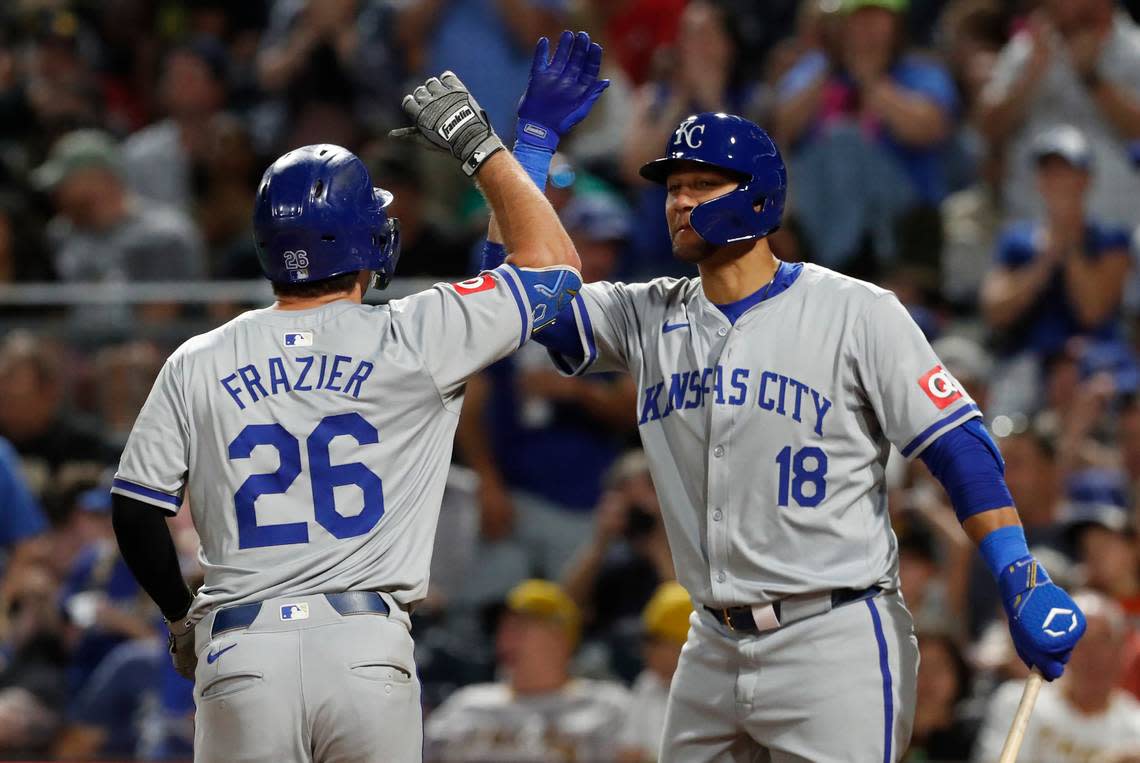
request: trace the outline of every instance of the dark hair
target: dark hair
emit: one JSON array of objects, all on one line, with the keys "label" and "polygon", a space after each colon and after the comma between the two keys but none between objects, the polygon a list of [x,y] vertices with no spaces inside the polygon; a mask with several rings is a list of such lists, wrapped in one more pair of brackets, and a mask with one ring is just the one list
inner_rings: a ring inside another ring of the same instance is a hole
[{"label": "dark hair", "polygon": [[272,284],[274,295],[281,297],[306,298],[314,298],[351,290],[360,272],[359,270],[316,281],[297,283],[279,283],[275,282]]}]

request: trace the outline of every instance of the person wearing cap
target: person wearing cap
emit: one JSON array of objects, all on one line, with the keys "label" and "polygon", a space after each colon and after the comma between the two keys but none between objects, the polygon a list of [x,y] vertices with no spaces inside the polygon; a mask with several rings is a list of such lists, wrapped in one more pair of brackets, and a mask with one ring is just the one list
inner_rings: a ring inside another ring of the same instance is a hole
[{"label": "person wearing cap", "polygon": [[[1041,218],[1010,223],[1000,238],[993,266],[984,279],[980,302],[985,320],[999,336],[1005,366],[995,384],[995,405],[999,410],[1024,409],[1036,401],[1008,402],[1012,393],[1002,390],[1000,378],[1010,379],[1006,384],[1022,394],[1039,384],[1039,361],[1062,350],[1069,339],[1079,336],[1102,342],[1119,342],[1122,337],[1119,314],[1131,262],[1128,250],[1129,236],[1125,229],[1105,224],[1086,213],[1086,201],[1095,172],[1101,171],[1085,132],[1071,125],[1057,125],[1036,136],[1031,154],[1045,211]],[[1037,368],[1026,378],[1012,375],[1025,363]]]},{"label": "person wearing cap", "polygon": [[1073,503],[1069,508],[1066,524],[1067,538],[1075,550],[1077,559],[1083,567],[1086,585],[1110,597],[1120,605],[1125,614],[1135,622],[1140,622],[1140,556],[1135,525],[1128,509],[1110,503]]},{"label": "person wearing cap", "polygon": [[[53,146],[46,162],[35,170],[31,179],[40,190],[51,194],[58,214],[49,224],[48,233],[57,273],[63,281],[82,283],[194,280],[205,276],[205,256],[201,236],[190,220],[178,210],[145,202],[129,190],[125,180],[121,151],[113,137],[99,130],[84,129],[65,134]],[[138,311],[143,318],[161,319],[175,313],[174,305],[151,304]],[[128,317],[112,308],[80,314],[95,320]]]},{"label": "person wearing cap", "polygon": [[[905,43],[905,20],[909,0],[841,0],[843,19],[836,61],[815,50],[807,54],[779,81],[773,134],[798,163],[793,198],[818,261],[861,277],[875,274],[882,263],[896,256],[895,220],[921,207],[934,208],[949,192],[943,163],[959,105],[955,85],[941,64],[908,53]],[[864,251],[868,235],[872,238],[871,252]],[[873,253],[873,261],[858,259]]]},{"label": "person wearing cap", "polygon": [[429,716],[425,728],[426,760],[436,763],[461,763],[465,761],[589,761],[599,763],[616,760],[616,741],[630,710],[630,693],[615,682],[571,678],[569,665],[580,635],[580,612],[560,586],[545,580],[529,579],[518,584],[508,593],[497,636],[498,669],[504,678],[501,682],[467,686],[455,692]]},{"label": "person wearing cap", "polygon": [[1006,172],[1001,191],[1008,219],[1032,218],[1043,210],[1042,200],[1036,192],[1033,168],[1034,138],[1044,130],[1059,123],[1071,123],[1085,133],[1095,157],[1096,175],[1091,181],[1088,197],[1089,209],[1101,220],[1131,227],[1140,224],[1140,177],[1129,158],[1129,145],[1140,133],[1140,30],[1117,0],[1045,0],[1001,51],[981,98],[974,120],[993,150],[1006,156]]},{"label": "person wearing cap", "polygon": [[[1140,702],[1118,686],[1122,670],[1122,652],[1130,628],[1120,606],[1102,593],[1086,590],[1074,593],[1073,599],[1086,615],[1087,632],[1074,649],[1063,678],[1043,686],[1029,720],[1018,760],[1056,763],[1083,763],[1090,761],[1126,763],[1140,757]],[[993,695],[987,708],[972,759],[980,763],[997,761],[1021,697],[1024,681],[1012,680],[1001,685]]]},{"label": "person wearing cap", "polygon": [[651,763],[656,760],[664,729],[666,705],[672,677],[688,634],[689,620],[693,607],[689,594],[678,582],[670,581],[660,585],[645,607],[642,616],[643,645],[642,654],[645,667],[633,684],[631,710],[627,723],[621,734],[622,749],[619,759],[624,763]]},{"label": "person wearing cap", "polygon": [[213,138],[212,121],[225,104],[227,58],[224,46],[212,37],[199,37],[169,51],[164,61],[158,91],[166,117],[128,136],[123,145],[124,164],[129,185],[141,197],[188,212],[192,210],[194,199],[192,176],[196,165],[203,164]]}]

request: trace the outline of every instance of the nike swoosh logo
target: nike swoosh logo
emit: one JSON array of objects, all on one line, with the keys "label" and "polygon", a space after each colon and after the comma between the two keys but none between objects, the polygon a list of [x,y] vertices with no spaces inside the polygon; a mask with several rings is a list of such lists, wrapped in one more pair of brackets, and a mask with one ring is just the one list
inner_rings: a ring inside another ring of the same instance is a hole
[{"label": "nike swoosh logo", "polygon": [[671,324],[666,321],[663,325],[662,333],[668,333],[675,330],[683,328],[687,328],[691,325],[688,323],[679,323]]},{"label": "nike swoosh logo", "polygon": [[237,644],[232,644],[218,651],[214,652],[210,652],[207,657],[208,664],[213,664],[221,655],[237,646]]}]

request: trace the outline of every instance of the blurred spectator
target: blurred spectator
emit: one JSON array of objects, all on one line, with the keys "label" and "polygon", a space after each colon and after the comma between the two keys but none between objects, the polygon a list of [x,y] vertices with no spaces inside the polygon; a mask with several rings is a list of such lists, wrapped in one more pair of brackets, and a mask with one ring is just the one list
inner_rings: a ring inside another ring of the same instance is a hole
[{"label": "blurred spectator", "polygon": [[952,81],[940,64],[911,54],[906,50],[903,22],[908,0],[843,0],[842,7],[845,14],[836,61],[818,49],[805,55],[780,82],[774,125],[775,138],[789,152],[792,198],[817,262],[863,277],[874,277],[881,267],[899,255],[896,231],[904,214],[930,216],[948,192],[943,153],[953,130],[958,101]]},{"label": "blurred spectator", "polygon": [[1003,197],[1010,218],[1017,219],[1039,216],[1047,200],[1037,197],[1032,167],[1034,138],[1047,128],[1063,123],[1073,124],[1087,136],[1098,172],[1090,187],[1089,213],[1106,224],[1133,226],[1140,222],[1140,208],[1132,201],[1140,192],[1140,179],[1128,159],[1128,145],[1140,136],[1140,31],[1126,14],[1117,12],[1115,0],[1045,0],[1003,50],[984,93],[976,115],[978,128],[994,147],[1003,150],[1007,166]]},{"label": "blurred spectator", "polygon": [[979,719],[963,714],[963,702],[969,695],[972,677],[970,669],[956,643],[950,636],[936,632],[919,631],[918,641],[921,658],[917,680],[916,709],[910,745],[902,759],[903,763],[958,763],[968,759],[980,726]]},{"label": "blurred spectator", "polygon": [[209,252],[210,270],[217,277],[227,279],[262,277],[256,255],[252,225],[254,192],[260,175],[260,168],[253,150],[251,136],[242,122],[231,114],[219,113],[209,122],[208,145],[196,178],[196,219]]},{"label": "blurred spectator", "polygon": [[27,553],[27,542],[47,529],[47,523],[38,503],[24,482],[17,453],[6,440],[0,437],[0,508],[0,573],[10,566],[17,565]]},{"label": "blurred spectator", "polygon": [[23,565],[5,576],[0,587],[0,601],[4,612],[0,659],[0,756],[12,759],[46,755],[68,700],[65,669],[67,657],[62,620],[58,604],[58,585],[48,571],[37,565]]},{"label": "blurred spectator", "polygon": [[152,342],[135,341],[104,348],[94,355],[94,378],[96,387],[97,405],[105,439],[115,451],[120,451],[125,444],[136,417],[146,400],[155,379],[165,359],[164,355]]},{"label": "blurred spectator", "polygon": [[1078,504],[1072,507],[1067,518],[1067,529],[1072,546],[1076,549],[1078,562],[1083,566],[1086,584],[1091,588],[1113,599],[1128,617],[1140,623],[1140,552],[1133,520],[1126,509],[1106,503]]},{"label": "blurred spectator", "polygon": [[101,484],[78,497],[78,509],[89,514],[95,529],[95,536],[79,554],[68,573],[61,595],[61,602],[70,622],[79,632],[70,667],[70,683],[74,690],[83,689],[100,664],[115,647],[127,640],[150,637],[155,613],[119,553],[111,525],[109,486]]},{"label": "blurred spectator", "polygon": [[567,22],[568,0],[419,0],[404,4],[400,19],[400,39],[410,52],[414,72],[434,75],[450,69],[476,94],[480,105],[485,109],[496,132],[505,140],[513,136],[517,114],[517,94],[525,88],[536,40],[543,35],[554,41]]},{"label": "blurred spectator", "polygon": [[[35,29],[27,57],[26,94],[34,115],[37,130],[28,137],[35,141],[54,140],[69,130],[97,125],[104,109],[103,96],[92,65],[98,45],[75,13],[69,9],[45,7],[33,13]],[[47,144],[36,148],[47,149]]]},{"label": "blurred spectator", "polygon": [[400,276],[426,276],[444,279],[461,277],[469,272],[468,261],[474,237],[462,235],[443,224],[439,211],[433,207],[429,184],[423,168],[416,154],[389,142],[374,144],[373,150],[364,154],[374,182],[395,195],[389,212],[399,220],[401,254],[398,269]]},{"label": "blurred spectator", "polygon": [[631,708],[627,722],[620,736],[621,752],[618,759],[624,763],[651,763],[656,760],[663,733],[667,701],[672,678],[683,646],[686,642],[693,606],[687,591],[676,582],[667,582],[658,587],[642,613],[642,654],[645,668],[633,683]]},{"label": "blurred spectator", "polygon": [[[1003,165],[999,151],[992,150],[973,122],[966,120],[959,124],[949,150],[948,184],[952,192],[941,204],[944,246],[941,275],[942,295],[954,305],[974,310],[979,288],[989,264],[1004,217],[1001,195]],[[1008,37],[1009,16],[999,0],[957,0],[946,5],[938,26],[940,46],[958,90],[962,114],[974,112],[998,56]]]},{"label": "blurred spectator", "polygon": [[[1116,687],[1121,673],[1121,657],[1128,626],[1119,606],[1101,594],[1086,591],[1073,596],[1088,620],[1087,631],[1074,650],[1063,677],[1043,686],[1028,725],[1020,755],[1025,760],[1046,760],[1052,763],[1081,763],[1094,760],[1128,760],[1127,756],[1140,755],[1140,704],[1130,695]],[[1001,686],[994,695],[986,712],[973,757],[979,763],[997,761],[1019,701],[1023,686],[1022,681],[1011,681]]]},{"label": "blurred spectator", "polygon": [[202,164],[211,146],[211,120],[225,104],[226,62],[225,49],[216,39],[200,38],[167,52],[159,87],[159,95],[165,118],[130,135],[122,146],[126,178],[131,189],[145,199],[176,208],[188,213],[192,211],[193,189],[192,179],[196,165]]},{"label": "blurred spectator", "polygon": [[[80,130],[62,137],[53,147],[48,160],[35,171],[34,178],[40,189],[51,192],[59,215],[48,226],[56,269],[63,280],[74,282],[97,282],[108,283],[202,278],[205,274],[204,250],[200,236],[190,219],[175,209],[147,203],[131,193],[125,184],[119,148],[110,136],[97,130]],[[138,312],[143,318],[160,319],[176,313],[177,305],[161,303],[147,305]]]},{"label": "blurred spectator", "polygon": [[1117,441],[1120,452],[1122,466],[1129,481],[1130,492],[1133,496],[1140,495],[1140,395],[1132,394],[1122,404],[1117,422]]},{"label": "blurred spectator", "polygon": [[[635,425],[636,387],[626,374],[597,374],[584,377],[565,377],[552,368],[543,346],[529,343],[514,355],[491,366],[486,372],[469,380],[456,442],[461,457],[478,474],[482,527],[481,570],[468,581],[469,588],[482,588],[481,598],[498,598],[517,580],[536,573],[558,578],[590,533],[593,511],[602,492],[604,475],[621,452]],[[572,197],[560,214],[581,255],[584,281],[612,279],[629,229],[628,215],[620,202],[598,194]],[[562,469],[551,471],[547,464],[564,464]]]},{"label": "blurred spectator", "polygon": [[564,576],[566,592],[586,611],[589,630],[601,634],[612,633],[620,637],[622,621],[638,617],[659,585],[675,578],[672,559],[660,513],[660,505],[650,476],[648,462],[642,451],[629,451],[613,466],[595,514],[593,537],[582,545]]},{"label": "blurred spectator", "polygon": [[982,291],[983,315],[997,334],[1006,363],[996,390],[998,411],[1030,410],[1041,371],[1034,363],[1062,350],[1072,336],[1087,336],[1104,342],[1120,339],[1119,312],[1131,260],[1128,251],[1128,233],[1123,229],[1106,226],[1086,212],[1085,201],[1094,172],[1092,149],[1084,134],[1070,126],[1057,126],[1040,134],[1033,144],[1033,162],[1036,167],[1039,192],[1045,203],[1045,217],[1039,221],[1022,221],[1012,224],[1002,235],[991,271],[987,274]]},{"label": "blurred spectator", "polygon": [[[1008,39],[1009,15],[999,0],[955,0],[947,3],[935,27],[941,52],[957,90],[962,114],[972,113],[988,81],[995,62]],[[948,185],[954,191],[974,184],[980,167],[985,181],[990,179],[983,174],[1000,168],[992,159],[984,140],[972,122],[964,121],[957,125],[948,154]]]},{"label": "blurred spectator", "polygon": [[526,580],[508,592],[506,612],[498,628],[497,647],[500,668],[506,677],[503,683],[473,685],[458,690],[428,718],[425,730],[426,759],[437,763],[531,761],[595,761],[599,763],[615,760],[618,732],[625,726],[630,707],[630,693],[618,683],[570,678],[569,664],[579,636],[580,616],[577,607],[557,585],[542,580]]},{"label": "blurred spectator", "polygon": [[654,65],[676,40],[680,19],[687,0],[587,0],[586,6],[593,12],[593,21],[602,31],[599,41],[605,46],[606,54],[619,64],[634,86],[641,86],[652,76]]},{"label": "blurred spectator", "polygon": [[141,723],[145,720],[147,710],[157,704],[162,665],[170,660],[165,643],[156,637],[125,642],[114,648],[99,665],[84,688],[78,693],[70,713],[69,721],[54,744],[53,755],[62,760],[81,760],[114,758],[127,760],[135,757],[142,733]]},{"label": "blurred spectator", "polygon": [[3,192],[0,196],[0,285],[23,282],[53,280],[54,273],[44,247],[42,232],[42,222],[19,195]]},{"label": "blurred spectator", "polygon": [[756,91],[753,83],[734,80],[739,52],[735,36],[735,19],[724,7],[707,0],[691,0],[685,7],[674,52],[667,67],[653,80],[640,87],[634,97],[629,125],[621,158],[622,177],[637,190],[634,227],[639,234],[632,240],[630,278],[647,279],[663,275],[693,275],[694,269],[674,259],[664,212],[665,187],[647,184],[639,175],[639,168],[648,161],[659,157],[680,121],[688,115],[705,111],[742,114],[748,112]]},{"label": "blurred spectator", "polygon": [[14,330],[0,342],[0,388],[5,392],[0,397],[0,435],[9,439],[25,463],[25,468],[39,477],[34,482],[46,485],[52,473],[68,462],[79,461],[105,462],[112,456],[99,434],[79,423],[66,406],[66,385],[62,363],[63,349],[50,340]]},{"label": "blurred spectator", "polygon": [[393,38],[396,27],[396,11],[392,4],[378,0],[282,0],[273,6],[256,65],[262,90],[276,98],[273,137],[261,152],[272,153],[269,146],[283,144],[287,147],[318,143],[332,143],[354,148],[367,130],[379,132],[404,123],[399,107],[402,98],[405,76],[402,57]]}]

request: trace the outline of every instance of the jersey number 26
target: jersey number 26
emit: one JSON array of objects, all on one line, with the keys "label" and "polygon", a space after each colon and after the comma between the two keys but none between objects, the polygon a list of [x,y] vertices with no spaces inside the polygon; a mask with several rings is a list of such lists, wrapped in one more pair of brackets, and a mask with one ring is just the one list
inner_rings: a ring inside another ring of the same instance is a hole
[{"label": "jersey number 26", "polygon": [[[378,431],[359,414],[354,412],[325,417],[306,439],[309,473],[316,522],[338,539],[358,536],[370,531],[384,514],[382,479],[361,463],[357,462],[335,465],[330,464],[329,445],[334,438],[344,435],[354,438],[359,445],[378,443]],[[230,460],[249,458],[256,447],[262,445],[273,446],[279,452],[280,464],[276,472],[250,475],[235,494],[239,547],[248,548],[307,543],[309,539],[309,523],[301,522],[261,525],[257,523],[255,504],[259,496],[285,493],[301,472],[299,441],[280,424],[250,424],[227,446]],[[334,490],[337,486],[358,485],[363,495],[363,508],[357,515],[345,516],[336,511]]]}]

